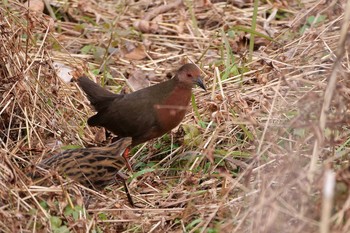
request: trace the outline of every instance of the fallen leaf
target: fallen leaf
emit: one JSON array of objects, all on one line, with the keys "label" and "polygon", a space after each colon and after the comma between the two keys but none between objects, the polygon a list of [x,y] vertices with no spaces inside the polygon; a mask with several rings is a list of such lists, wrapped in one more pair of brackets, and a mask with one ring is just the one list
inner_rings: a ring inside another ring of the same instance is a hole
[{"label": "fallen leaf", "polygon": [[41,0],[29,0],[31,1],[26,1],[23,5],[31,10],[37,12],[41,12],[41,14],[44,10],[44,2]]},{"label": "fallen leaf", "polygon": [[127,80],[127,84],[129,85],[132,90],[132,91],[136,91],[147,87],[150,86],[150,83],[148,79],[147,78],[147,73],[141,70],[136,70],[132,73],[131,73]]},{"label": "fallen leaf", "polygon": [[133,60],[141,60],[147,57],[146,53],[145,48],[144,46],[140,44],[141,45],[139,45],[130,52],[125,54],[124,55],[125,58]]},{"label": "fallen leaf", "polygon": [[158,29],[158,24],[155,22],[144,20],[137,20],[139,21],[135,21],[133,25],[135,28],[144,33],[155,33]]},{"label": "fallen leaf", "polygon": [[72,75],[73,69],[70,67],[65,65],[65,64],[58,62],[54,62],[53,65],[58,77],[60,77],[65,83],[69,83],[73,77]]},{"label": "fallen leaf", "polygon": [[100,128],[96,131],[95,136],[94,142],[95,141],[96,142],[100,142],[98,143],[105,141],[106,139],[106,135],[105,130],[104,128]]},{"label": "fallen leaf", "polygon": [[214,163],[214,147],[211,147],[207,149],[205,154],[206,156],[213,165]]}]

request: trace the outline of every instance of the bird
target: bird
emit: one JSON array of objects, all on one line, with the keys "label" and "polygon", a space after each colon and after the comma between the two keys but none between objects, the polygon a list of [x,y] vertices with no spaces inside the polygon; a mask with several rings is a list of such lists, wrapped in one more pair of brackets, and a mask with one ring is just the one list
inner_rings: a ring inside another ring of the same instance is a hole
[{"label": "bird", "polygon": [[[38,167],[48,170],[54,169],[59,175],[70,178],[75,181],[95,190],[101,190],[107,186],[115,182],[117,178],[122,181],[129,201],[132,206],[134,205],[128,190],[126,183],[127,176],[119,170],[126,164],[124,157],[122,156],[126,148],[130,145],[132,140],[131,137],[124,137],[108,146],[104,147],[97,147],[73,149],[65,151],[43,160],[38,165]],[[34,178],[38,178],[39,176],[35,174]]]},{"label": "bird", "polygon": [[[128,94],[115,94],[103,88],[85,76],[79,77],[77,80],[79,86],[85,93],[92,106],[98,112],[87,120],[88,125],[103,127],[120,137],[132,137],[131,147],[135,146],[150,140],[161,136],[173,129],[181,122],[185,115],[191,98],[191,89],[196,85],[207,91],[202,79],[200,69],[195,65],[191,63],[187,63],[178,69],[175,76],[171,79]],[[124,156],[127,160],[127,152]]]}]

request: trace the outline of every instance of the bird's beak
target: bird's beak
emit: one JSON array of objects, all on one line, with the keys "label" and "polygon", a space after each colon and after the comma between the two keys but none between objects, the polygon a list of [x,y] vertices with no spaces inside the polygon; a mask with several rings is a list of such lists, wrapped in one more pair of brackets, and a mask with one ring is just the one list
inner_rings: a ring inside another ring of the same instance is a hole
[{"label": "bird's beak", "polygon": [[203,82],[201,77],[200,76],[198,77],[197,78],[194,82],[194,83],[206,91],[206,88]]}]

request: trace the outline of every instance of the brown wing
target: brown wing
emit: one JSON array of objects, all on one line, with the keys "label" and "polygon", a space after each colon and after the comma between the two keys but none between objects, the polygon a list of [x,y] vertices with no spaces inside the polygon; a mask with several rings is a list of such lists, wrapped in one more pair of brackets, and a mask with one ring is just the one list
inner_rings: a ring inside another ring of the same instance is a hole
[{"label": "brown wing", "polygon": [[[96,126],[101,126],[106,128],[116,134],[123,137],[139,137],[146,134],[151,130],[156,130],[160,127],[155,109],[155,105],[158,105],[164,101],[174,88],[174,80],[169,80],[169,81],[158,84],[135,92],[113,100],[108,107],[102,109],[88,120],[89,125]],[[149,138],[145,140],[151,139]]]}]

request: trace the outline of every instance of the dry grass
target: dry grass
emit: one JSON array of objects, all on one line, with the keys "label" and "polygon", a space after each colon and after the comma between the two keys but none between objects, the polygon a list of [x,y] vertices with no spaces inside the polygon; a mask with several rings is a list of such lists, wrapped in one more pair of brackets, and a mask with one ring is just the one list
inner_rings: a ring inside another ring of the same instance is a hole
[{"label": "dry grass", "polygon": [[[249,4],[213,0],[211,6],[200,5],[205,1],[184,1],[185,6],[174,3],[176,8],[160,13],[159,8],[165,1],[89,1],[56,2],[52,10],[57,21],[50,20],[49,16],[28,11],[17,1],[3,1],[0,5],[1,71],[0,90],[0,227],[3,232],[243,232],[350,232],[349,157],[350,90],[349,75],[349,40],[339,43],[349,31],[343,23],[346,7],[344,1],[295,1],[296,3],[260,3],[258,10],[256,32],[271,36],[273,42],[256,33],[251,62],[248,52],[253,5]],[[142,208],[130,209],[122,187],[114,185],[99,193],[60,178],[60,185],[37,186],[27,175],[41,159],[69,146],[86,146],[106,143],[97,128],[88,128],[86,121],[93,113],[81,91],[74,83],[64,83],[56,74],[53,62],[61,62],[86,73],[109,86],[115,86],[119,90],[127,84],[125,78],[130,77],[138,70],[153,83],[163,80],[183,63],[191,60],[202,68],[209,92],[194,91],[195,100],[182,125],[170,134],[134,149],[132,161],[135,171],[130,180],[130,189],[134,199]],[[144,14],[158,9],[155,20],[158,24],[135,27],[138,20],[152,19],[152,14]],[[334,172],[337,181],[333,189]]]}]

